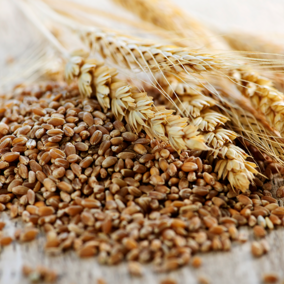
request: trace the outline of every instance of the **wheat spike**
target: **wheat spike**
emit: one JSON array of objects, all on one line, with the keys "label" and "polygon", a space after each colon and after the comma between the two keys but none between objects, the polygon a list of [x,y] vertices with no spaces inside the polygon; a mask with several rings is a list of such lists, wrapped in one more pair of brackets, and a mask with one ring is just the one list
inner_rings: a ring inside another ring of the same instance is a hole
[{"label": "wheat spike", "polygon": [[[237,70],[233,68],[231,71],[234,77],[243,88],[240,88],[241,92],[244,96],[249,97],[254,107],[264,115],[272,127],[276,130],[283,136],[284,134],[284,95],[280,92],[272,87],[272,82],[257,73],[245,68],[237,68]],[[191,26],[187,24],[184,20],[177,22],[174,15],[176,13],[178,18],[184,19],[188,16],[183,11],[179,10],[178,11],[172,10],[173,12],[172,17],[168,17],[172,6],[170,2],[166,1],[161,2],[158,0],[154,1],[146,0],[115,0],[116,2],[121,4],[141,17],[145,20],[149,21],[165,29],[174,31],[177,33],[184,33],[189,30],[191,30]],[[159,5],[163,5],[164,9],[162,10]],[[157,18],[153,15],[156,14]]]},{"label": "wheat spike", "polygon": [[80,29],[76,29],[85,44],[89,47],[92,52],[99,54],[105,59],[110,60],[117,65],[121,67],[125,67],[132,70],[137,70],[149,72],[169,71],[178,72],[184,71],[191,74],[198,74],[204,72],[209,72],[214,73],[218,71],[223,71],[228,70],[233,63],[222,59],[220,56],[208,53],[200,53],[196,51],[170,45],[161,45],[140,39],[136,39],[117,34],[94,29]]},{"label": "wheat spike", "polygon": [[218,160],[215,168],[219,178],[228,178],[233,188],[237,190],[241,188],[244,192],[248,187],[254,176],[257,172],[255,169],[256,165],[247,161],[246,160],[248,156],[243,150],[233,144],[233,140],[238,136],[234,131],[222,128],[221,125],[223,125],[230,119],[226,116],[212,108],[218,103],[213,98],[206,96],[208,92],[206,88],[199,84],[186,79],[183,74],[179,74],[179,77],[169,73],[165,73],[157,78],[159,88],[163,90],[168,90],[170,97],[174,98],[176,97],[181,99],[181,103],[177,101],[180,110],[191,118],[191,126],[196,126],[205,139],[207,146],[216,150],[208,153]]},{"label": "wheat spike", "polygon": [[[70,20],[66,23],[62,20],[67,26],[81,36],[82,40],[88,45],[91,50],[100,54],[106,59],[110,60],[121,67],[125,67],[132,70],[141,70],[145,72],[150,71],[152,74],[159,71],[185,72],[189,75],[193,76],[203,72],[208,74],[213,73],[225,76],[232,76],[242,86],[240,89],[242,94],[250,99],[255,108],[265,116],[270,125],[282,135],[284,134],[283,110],[284,100],[284,95],[272,87],[272,82],[247,68],[241,67],[242,62],[234,63],[230,60],[224,59],[219,55],[215,55],[208,53],[199,53],[186,48],[179,48],[175,46],[153,44],[141,39],[139,40],[124,36],[114,32],[111,33],[96,29],[79,27],[74,23],[70,24]],[[188,26],[176,26],[176,30],[188,29]],[[60,13],[56,16],[64,18]]]},{"label": "wheat spike", "polygon": [[203,137],[199,135],[196,127],[188,125],[188,119],[172,114],[173,111],[158,107],[154,107],[152,98],[147,95],[147,93],[140,92],[135,88],[120,80],[116,77],[117,73],[114,68],[110,68],[95,60],[75,57],[70,59],[70,63],[66,65],[66,69],[65,73],[67,78],[78,78],[78,84],[80,93],[85,97],[89,97],[93,94],[96,95],[101,106],[106,110],[111,108],[117,119],[121,120],[125,118],[127,122],[135,132],[139,133],[142,128],[153,137],[169,143],[175,150],[179,152],[186,149],[199,150],[206,150],[209,148],[205,145]]},{"label": "wheat spike", "polygon": [[273,83],[268,79],[264,77],[253,71],[248,70],[244,69],[233,71],[232,76],[236,81],[242,94],[250,99],[251,102],[255,109],[263,114],[266,118],[272,128],[279,132],[282,137],[284,136],[284,94],[279,91],[273,87]]},{"label": "wheat spike", "polygon": [[[104,58],[112,58],[116,64],[131,68],[140,68],[145,71],[157,72],[161,70],[166,71],[185,72],[190,72],[191,74],[198,73],[205,71],[213,72],[217,70],[228,69],[229,62],[225,63],[216,56],[203,54],[196,55],[193,51],[189,56],[189,51],[185,49],[179,49],[175,47],[160,46],[155,48],[155,46],[149,47],[138,42],[131,44],[129,39],[119,39],[114,36],[108,36],[104,33],[99,34],[95,33],[83,32],[85,39],[93,50],[101,53]],[[284,95],[280,92],[272,87],[272,82],[256,73],[247,71],[243,68],[231,68],[232,77],[242,86],[240,89],[241,93],[250,99],[254,107],[264,115],[272,127],[284,136]]]},{"label": "wheat spike", "polygon": [[[223,35],[225,39],[234,50],[241,51],[245,56],[249,57],[267,60],[268,59],[275,63],[283,61],[284,49],[282,45],[274,43],[264,37],[257,36],[249,34],[242,32],[236,32],[232,33]],[[263,72],[265,72],[266,76],[272,80],[278,90],[284,91],[284,83],[283,66],[274,66],[269,64],[264,68]]]},{"label": "wheat spike", "polygon": [[284,142],[283,138],[280,138],[274,133],[265,126],[251,114],[248,113],[235,105],[232,112],[227,113],[230,117],[230,123],[232,129],[233,129],[247,141],[261,151],[270,157],[274,160],[282,164],[284,163],[284,148]]}]

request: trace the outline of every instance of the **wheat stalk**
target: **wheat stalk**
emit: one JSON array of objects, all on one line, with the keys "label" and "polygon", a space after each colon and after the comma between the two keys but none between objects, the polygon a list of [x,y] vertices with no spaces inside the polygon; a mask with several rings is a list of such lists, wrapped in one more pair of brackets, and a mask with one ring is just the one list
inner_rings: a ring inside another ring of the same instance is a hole
[{"label": "wheat stalk", "polygon": [[259,58],[278,59],[283,60],[284,49],[282,45],[274,43],[270,40],[263,37],[252,35],[254,34],[249,34],[242,32],[234,32],[230,33],[226,33],[223,37],[233,49],[240,51],[248,51],[247,55],[253,57]]},{"label": "wheat stalk", "polygon": [[[242,68],[231,68],[231,74],[241,87],[240,90],[243,95],[249,98],[256,110],[262,113],[267,119],[271,126],[283,136],[284,136],[284,95],[280,92],[272,87],[272,82],[255,72],[249,70],[249,68]],[[189,30],[191,30],[191,26],[184,20],[177,22],[175,15],[176,13],[178,18],[184,19],[187,17],[182,10],[172,10],[173,5],[167,1],[160,2],[159,0],[154,1],[146,0],[114,0],[123,5],[144,19],[165,29],[174,31],[178,33],[184,33]],[[164,11],[172,11],[172,18]],[[164,5],[162,10],[159,5]]]}]

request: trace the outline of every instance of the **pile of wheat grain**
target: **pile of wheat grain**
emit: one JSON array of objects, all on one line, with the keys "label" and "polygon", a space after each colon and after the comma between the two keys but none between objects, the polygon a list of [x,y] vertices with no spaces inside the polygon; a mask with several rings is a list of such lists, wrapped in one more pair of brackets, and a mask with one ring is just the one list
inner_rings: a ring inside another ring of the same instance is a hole
[{"label": "pile of wheat grain", "polygon": [[[45,252],[52,255],[72,249],[76,251],[80,257],[92,257],[97,255],[99,263],[113,265],[125,260],[129,261],[129,272],[134,275],[143,275],[143,268],[139,263],[153,263],[155,271],[160,272],[172,270],[190,263],[195,267],[201,266],[201,259],[194,255],[200,252],[230,250],[232,242],[246,242],[248,235],[237,230],[241,226],[249,226],[253,228],[256,239],[252,244],[252,252],[256,257],[268,252],[269,246],[265,239],[266,232],[284,224],[284,210],[271,195],[272,184],[263,177],[255,178],[254,183],[244,195],[234,191],[228,180],[217,181],[218,177],[213,171],[216,166],[216,160],[209,161],[205,152],[201,150],[184,150],[179,154],[168,142],[160,142],[156,139],[151,140],[143,129],[137,134],[132,131],[131,125],[125,119],[117,120],[111,111],[104,112],[98,101],[81,97],[76,86],[71,87],[55,84],[49,84],[17,89],[12,100],[5,101],[1,115],[0,131],[1,173],[0,205],[2,211],[9,208],[11,218],[19,217],[27,223],[26,227],[15,232],[15,240],[25,242],[34,240],[39,232],[38,227],[43,227],[46,234]],[[252,148],[260,165],[272,174],[277,174],[279,165]],[[0,239],[1,245],[9,245],[13,239],[5,234],[5,227]],[[45,273],[30,272],[31,277],[44,277]],[[277,197],[283,197],[284,190],[280,188],[277,192]]]}]

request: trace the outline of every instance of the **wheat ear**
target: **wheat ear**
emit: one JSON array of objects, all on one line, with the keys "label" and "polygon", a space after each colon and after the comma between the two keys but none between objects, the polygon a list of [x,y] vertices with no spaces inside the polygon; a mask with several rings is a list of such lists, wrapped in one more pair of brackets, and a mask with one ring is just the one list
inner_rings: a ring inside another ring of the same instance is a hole
[{"label": "wheat ear", "polygon": [[247,141],[252,145],[267,155],[274,160],[282,164],[284,163],[284,148],[283,150],[284,143],[283,138],[280,138],[277,136],[260,121],[255,118],[252,114],[248,113],[239,107],[235,105],[231,112],[227,114],[230,115],[230,121],[229,123],[232,129],[233,129]]},{"label": "wheat ear", "polygon": [[205,139],[206,143],[209,147],[215,150],[208,155],[213,155],[213,158],[217,158],[217,162],[215,170],[218,174],[218,178],[228,178],[233,188],[238,190],[240,189],[244,191],[246,190],[257,172],[255,169],[256,165],[247,161],[248,155],[241,149],[233,144],[233,140],[238,136],[234,131],[222,128],[221,126],[225,124],[229,119],[228,117],[213,109],[213,108],[217,103],[214,99],[202,94],[208,92],[203,86],[195,82],[187,81],[185,77],[183,81],[182,79],[183,75],[178,76],[166,73],[157,78],[159,88],[168,91],[168,96],[174,99],[176,97],[181,99],[176,101],[181,111],[191,118],[191,124],[198,127]]},{"label": "wheat ear", "polygon": [[[237,70],[231,69],[234,77],[242,87],[240,88],[241,92],[244,96],[249,97],[254,107],[266,117],[271,126],[283,136],[284,134],[284,95],[280,92],[272,87],[272,82],[253,71],[247,70],[244,68],[238,68]],[[115,2],[120,3],[130,10],[134,12],[144,19],[157,25],[167,30],[171,29],[177,33],[184,33],[191,30],[191,26],[186,23],[186,21],[177,22],[174,14],[177,14],[179,18],[184,19],[188,18],[186,14],[183,11],[179,10],[178,11],[170,9],[172,6],[170,2],[166,1],[162,2],[158,0],[154,1],[146,0],[115,0]],[[172,17],[168,17],[171,10],[174,11]],[[160,9],[159,5],[163,5],[164,9]]]},{"label": "wheat ear", "polygon": [[140,39],[136,39],[117,34],[94,29],[76,29],[84,43],[89,47],[92,52],[100,54],[103,58],[111,61],[121,67],[125,67],[129,69],[155,73],[161,71],[181,72],[183,71],[189,74],[198,74],[202,72],[222,72],[229,69],[229,68],[233,63],[222,59],[221,56],[196,51],[169,45],[161,45]]},{"label": "wheat ear", "polygon": [[251,102],[255,109],[263,114],[266,118],[272,128],[279,132],[282,137],[284,136],[284,94],[273,87],[273,83],[268,79],[251,70],[242,68],[231,72],[232,76],[237,83],[240,90],[243,95],[249,98]]},{"label": "wheat ear", "polygon": [[[265,38],[249,34],[243,33],[234,33],[226,34],[224,37],[231,47],[236,50],[242,52],[245,56],[255,58],[266,60],[277,63],[283,61],[284,50],[283,46],[272,42]],[[268,78],[272,80],[278,90],[284,91],[284,84],[283,65],[275,66],[268,64],[263,70]]]},{"label": "wheat ear", "polygon": [[89,97],[94,94],[97,98],[100,104],[104,110],[111,109],[115,116],[119,121],[125,118],[127,122],[133,130],[138,133],[143,128],[152,139],[155,138],[168,143],[178,152],[188,149],[195,150],[208,150],[208,147],[205,145],[203,136],[198,135],[197,127],[188,124],[188,119],[172,114],[174,110],[168,110],[163,107],[154,107],[152,97],[149,97],[146,92],[141,93],[134,87],[121,80],[116,77],[117,73],[114,68],[110,68],[93,59],[85,59],[79,56],[73,56],[70,60],[66,67],[65,75],[68,82],[78,78],[78,84],[80,93],[85,97]]},{"label": "wheat ear", "polygon": [[[146,72],[168,71],[179,72],[185,71],[187,74],[194,75],[198,74],[202,72],[213,73],[225,76],[229,73],[233,73],[234,78],[240,81],[242,94],[250,98],[253,104],[257,110],[264,114],[271,126],[281,134],[284,134],[284,124],[283,115],[284,95],[272,87],[272,83],[268,79],[264,78],[256,73],[245,70],[238,64],[227,60],[223,60],[220,56],[204,53],[200,53],[184,48],[179,48],[175,46],[161,45],[157,45],[143,41],[142,39],[138,40],[119,35],[115,32],[109,33],[91,28],[78,27],[72,22],[58,13],[57,15],[65,25],[80,35],[83,41],[88,45],[91,50],[100,54],[105,58],[115,63],[121,67],[129,68],[133,70],[137,69]],[[183,27],[177,27],[177,29],[186,29],[189,27],[185,26]]]}]

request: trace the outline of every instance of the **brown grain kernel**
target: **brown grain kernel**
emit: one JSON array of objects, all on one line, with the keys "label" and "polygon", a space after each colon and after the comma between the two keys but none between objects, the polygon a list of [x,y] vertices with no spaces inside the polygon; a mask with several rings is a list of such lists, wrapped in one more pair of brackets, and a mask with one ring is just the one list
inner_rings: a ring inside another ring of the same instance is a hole
[{"label": "brown grain kernel", "polygon": [[201,284],[210,284],[210,282],[208,278],[204,276],[199,276],[198,278],[198,282]]},{"label": "brown grain kernel", "polygon": [[261,238],[266,236],[266,232],[265,230],[262,226],[256,225],[253,229],[255,237],[257,237]]},{"label": "brown grain kernel", "polygon": [[124,132],[123,131],[122,136],[125,141],[132,142],[136,141],[138,138],[139,137],[135,134],[131,132]]},{"label": "brown grain kernel", "polygon": [[209,173],[205,172],[204,174],[203,172],[203,177],[207,184],[214,186],[215,182],[215,178],[211,175]]},{"label": "brown grain kernel", "polygon": [[98,278],[97,280],[97,284],[107,284],[107,282],[102,278]]},{"label": "brown grain kernel", "polygon": [[64,157],[66,156],[64,152],[58,149],[54,149],[54,148],[50,150],[49,153],[52,159],[62,158],[66,158]]},{"label": "brown grain kernel", "polygon": [[193,188],[193,193],[194,193],[198,195],[203,196],[207,195],[209,193],[209,189],[205,187],[197,187]]},{"label": "brown grain kernel", "polygon": [[2,221],[0,221],[0,230],[1,230],[5,227],[6,223]]},{"label": "brown grain kernel", "polygon": [[181,167],[181,171],[182,170],[186,172],[189,172],[196,171],[198,168],[197,164],[196,164],[192,162],[186,162],[188,163],[184,163]]},{"label": "brown grain kernel", "polygon": [[165,182],[163,178],[161,176],[157,175],[152,175],[150,178],[150,183],[156,186],[159,185],[163,185]]},{"label": "brown grain kernel", "polygon": [[27,242],[31,241],[35,239],[39,232],[37,229],[33,228],[27,228],[22,232],[21,232],[19,236],[19,240],[22,242]]},{"label": "brown grain kernel", "polygon": [[264,252],[263,246],[258,242],[255,241],[251,243],[251,251],[253,255],[253,256],[258,257],[262,256]]},{"label": "brown grain kernel", "polygon": [[278,188],[276,192],[276,197],[279,198],[283,198],[284,196],[284,186],[282,186]]},{"label": "brown grain kernel", "polygon": [[66,144],[65,147],[65,152],[66,156],[73,155],[71,154],[76,154],[76,150],[75,146],[71,143],[70,142]]},{"label": "brown grain kernel", "polygon": [[83,207],[81,206],[76,205],[72,205],[67,208],[65,210],[66,213],[71,216],[76,216],[76,215],[81,213],[83,209]]},{"label": "brown grain kernel", "polygon": [[20,185],[15,187],[12,189],[12,192],[17,195],[23,195],[27,194],[27,193],[29,189],[30,188]]},{"label": "brown grain kernel", "polygon": [[265,273],[262,278],[263,282],[269,284],[277,283],[279,280],[279,276],[275,273]]},{"label": "brown grain kernel", "polygon": [[2,122],[0,124],[0,132],[2,135],[6,135],[9,131],[9,126],[6,124]]},{"label": "brown grain kernel", "polygon": [[29,276],[33,271],[34,270],[30,267],[26,265],[23,265],[22,268],[22,272],[24,276]]},{"label": "brown grain kernel", "polygon": [[212,200],[215,205],[219,207],[223,206],[224,204],[225,206],[225,201],[222,199],[218,197],[213,197]]},{"label": "brown grain kernel", "polygon": [[87,123],[89,125],[87,126],[92,126],[94,121],[93,117],[90,113],[86,112],[85,112],[83,116],[83,121]]},{"label": "brown grain kernel", "polygon": [[27,193],[27,200],[29,204],[33,205],[35,202],[35,192],[33,190],[29,189]]},{"label": "brown grain kernel", "polygon": [[15,152],[9,152],[11,153],[6,153],[2,156],[2,160],[10,163],[11,162],[15,161],[19,158],[20,154],[21,153]]},{"label": "brown grain kernel", "polygon": [[6,246],[10,244],[12,244],[10,243],[14,240],[9,236],[1,236],[0,239],[0,245],[2,246]]},{"label": "brown grain kernel", "polygon": [[90,143],[93,145],[96,145],[101,141],[103,133],[99,130],[96,130],[92,135],[90,139]]},{"label": "brown grain kernel", "polygon": [[134,151],[141,155],[143,155],[147,154],[147,150],[144,145],[140,144],[135,144],[133,150],[134,148]]},{"label": "brown grain kernel", "polygon": [[130,152],[122,152],[120,153],[116,156],[120,159],[124,159],[122,160],[129,159],[133,159],[135,158],[137,154]]},{"label": "brown grain kernel", "polygon": [[117,158],[112,156],[108,157],[102,162],[102,166],[105,168],[108,168],[116,164],[117,160]]},{"label": "brown grain kernel", "polygon": [[65,174],[65,169],[64,167],[60,167],[56,169],[55,169],[52,174],[54,178],[58,179],[62,178]]},{"label": "brown grain kernel", "polygon": [[202,259],[200,257],[196,256],[194,258],[193,256],[191,263],[193,267],[198,268],[202,265]]},{"label": "brown grain kernel", "polygon": [[97,252],[96,248],[95,247],[91,247],[83,246],[83,247],[79,249],[78,253],[79,257],[83,258],[90,257],[94,256]]},{"label": "brown grain kernel", "polygon": [[166,279],[164,279],[160,281],[160,284],[177,284],[177,283],[174,279],[168,278]]},{"label": "brown grain kernel", "polygon": [[43,207],[39,207],[38,210],[38,215],[42,217],[43,216],[47,216],[52,215],[55,211],[53,207],[49,207],[41,206]]},{"label": "brown grain kernel", "polygon": [[129,274],[133,275],[134,276],[142,276],[143,272],[142,274],[142,269],[141,265],[137,262],[132,261],[128,263],[128,268]]},{"label": "brown grain kernel", "polygon": [[48,191],[52,192],[56,191],[56,185],[50,178],[46,178],[43,180],[43,184]]}]

